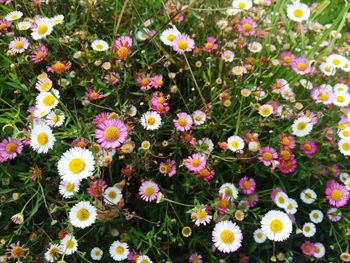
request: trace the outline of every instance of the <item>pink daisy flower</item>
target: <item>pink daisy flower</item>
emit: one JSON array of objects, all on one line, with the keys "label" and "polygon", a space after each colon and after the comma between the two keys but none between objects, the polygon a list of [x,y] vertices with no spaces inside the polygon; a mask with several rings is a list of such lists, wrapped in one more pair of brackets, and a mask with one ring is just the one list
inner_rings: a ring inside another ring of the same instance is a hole
[{"label": "pink daisy flower", "polygon": [[276,197],[277,193],[282,192],[283,192],[283,189],[279,187],[275,188],[274,187],[271,193],[271,196],[270,197],[273,202],[274,202]]},{"label": "pink daisy flower", "polygon": [[192,253],[189,257],[189,262],[192,263],[203,263],[202,256],[200,254],[196,253]]},{"label": "pink daisy flower", "polygon": [[80,139],[75,139],[71,142],[71,146],[74,147],[87,148],[89,144],[87,139],[83,138],[78,138]]},{"label": "pink daisy flower", "polygon": [[16,37],[18,38],[14,38],[9,44],[9,48],[12,52],[17,53],[21,53],[25,52],[25,50],[29,47],[29,43],[27,39],[23,37]]},{"label": "pink daisy flower", "polygon": [[152,84],[150,74],[140,74],[137,78],[136,80],[138,84],[139,82],[140,88],[142,91],[149,90],[152,86]]},{"label": "pink daisy flower", "polygon": [[245,200],[247,201],[248,207],[252,207],[251,208],[255,206],[256,206],[256,205],[259,200],[259,195],[255,193],[254,194],[248,195],[246,199]]},{"label": "pink daisy flower", "polygon": [[219,215],[223,215],[227,213],[230,209],[235,207],[235,203],[227,197],[223,195],[222,196],[215,198],[214,201],[216,204],[217,210],[218,208]]},{"label": "pink daisy flower", "polygon": [[92,181],[87,189],[88,194],[93,197],[99,198],[102,197],[104,190],[107,186],[106,182],[102,179],[97,179],[93,181]]},{"label": "pink daisy flower", "polygon": [[13,138],[12,137],[8,137],[8,138],[3,140],[0,144],[0,154],[3,158],[7,160],[16,158],[19,153],[20,155],[23,149],[23,145],[21,141]]},{"label": "pink daisy flower", "polygon": [[106,74],[104,78],[106,81],[112,84],[116,84],[119,83],[120,79],[120,75],[116,72],[111,72],[107,74]]},{"label": "pink daisy flower", "polygon": [[295,58],[294,54],[292,52],[288,51],[283,51],[281,55],[281,59],[282,65],[287,66],[291,65],[293,62]]},{"label": "pink daisy flower", "polygon": [[72,65],[70,61],[56,61],[55,63],[51,65],[46,67],[47,71],[50,72],[58,74],[62,74],[66,71],[70,69]]},{"label": "pink daisy flower", "polygon": [[338,208],[346,205],[347,204],[350,197],[348,189],[343,185],[340,184],[333,180],[329,180],[326,185],[326,191],[325,189],[326,198],[329,204]]},{"label": "pink daisy flower", "polygon": [[157,184],[152,181],[143,181],[139,189],[139,194],[142,200],[149,202],[151,202],[156,199],[159,191],[159,188]]},{"label": "pink daisy flower", "polygon": [[339,167],[335,164],[330,165],[329,167],[327,167],[330,172],[332,176],[337,177],[339,177],[341,172]]},{"label": "pink daisy flower", "polygon": [[320,88],[322,87],[316,87],[312,89],[310,93],[311,98],[317,103],[322,103],[326,105],[333,103],[334,99],[334,95],[331,89],[329,89],[326,87]]},{"label": "pink daisy flower", "polygon": [[207,161],[203,155],[196,153],[194,154],[193,154],[184,160],[184,164],[187,169],[193,172],[200,172],[201,170],[205,168]]},{"label": "pink daisy flower", "polygon": [[45,58],[48,54],[48,48],[44,45],[42,45],[37,48],[38,49],[33,50],[30,56],[32,62],[34,63],[38,63],[44,60]]},{"label": "pink daisy flower", "polygon": [[240,23],[240,24],[237,25],[237,30],[240,34],[241,33],[246,36],[251,36],[255,34],[255,30],[257,26],[257,24],[253,19],[249,18],[243,18]]},{"label": "pink daisy flower", "polygon": [[126,126],[123,121],[114,119],[109,119],[104,121],[104,122],[97,125],[97,128],[95,132],[96,134],[96,139],[99,144],[104,148],[116,148],[123,144],[126,139],[128,135],[127,127]]},{"label": "pink daisy flower", "polygon": [[302,113],[298,114],[298,117],[305,117],[311,119],[311,123],[314,125],[318,124],[317,123],[317,115],[314,113],[308,110],[304,112],[300,112]]},{"label": "pink daisy flower", "polygon": [[309,73],[313,71],[313,69],[310,65],[310,62],[304,57],[296,57],[291,64],[292,68],[294,72],[300,75],[304,75]]},{"label": "pink daisy flower", "polygon": [[172,177],[176,172],[176,164],[174,160],[171,160],[169,159],[165,162],[161,162],[159,168],[160,173],[161,173],[170,177]]},{"label": "pink daisy flower", "polygon": [[117,39],[116,39],[114,43],[113,48],[116,49],[117,53],[116,55],[118,59],[124,59],[128,57],[131,53],[132,42],[132,38],[128,36],[122,36]]},{"label": "pink daisy flower", "polygon": [[180,34],[174,39],[173,44],[172,46],[174,50],[180,54],[184,54],[185,52],[189,52],[193,50],[195,46],[195,44],[194,40],[190,38],[187,34]]},{"label": "pink daisy flower", "polygon": [[333,222],[337,222],[341,220],[342,218],[342,212],[338,209],[334,207],[332,208],[330,208],[327,212],[327,216],[329,220]]},{"label": "pink daisy flower", "polygon": [[310,159],[313,158],[313,157],[317,150],[317,146],[314,141],[310,140],[305,140],[300,146],[300,150],[306,154]]},{"label": "pink daisy flower", "polygon": [[256,184],[254,179],[253,178],[249,178],[246,176],[242,177],[239,182],[239,187],[240,187],[243,193],[248,195],[253,193],[254,191],[255,193]]},{"label": "pink daisy flower", "polygon": [[184,112],[179,112],[181,113],[177,113],[177,115],[178,119],[174,119],[173,122],[175,126],[175,127],[178,131],[182,131],[182,132],[190,130],[192,126],[193,122],[192,117],[188,114]]},{"label": "pink daisy flower", "polygon": [[152,104],[152,109],[160,114],[163,114],[169,111],[170,109],[169,104],[165,101],[167,101],[167,98],[165,98],[164,94],[160,92],[154,92],[152,96],[151,102]]},{"label": "pink daisy flower", "polygon": [[103,112],[98,114],[94,117],[93,122],[96,126],[97,125],[102,123],[109,119],[110,113],[106,112]]},{"label": "pink daisy flower", "polygon": [[279,141],[279,142],[282,148],[292,149],[295,148],[296,145],[295,140],[293,136],[288,136],[281,134],[278,135]]},{"label": "pink daisy flower", "polygon": [[151,79],[151,85],[156,89],[161,88],[164,82],[163,81],[163,76],[161,75],[155,75],[157,76],[153,76]]},{"label": "pink daisy flower", "polygon": [[209,53],[214,50],[216,50],[219,46],[220,45],[216,44],[216,39],[214,37],[210,36],[207,37],[207,42],[203,45],[203,49],[204,51]]},{"label": "pink daisy flower", "polygon": [[315,252],[315,247],[314,243],[313,243],[309,241],[305,241],[301,246],[302,253],[308,256],[313,256]]},{"label": "pink daisy flower", "polygon": [[266,166],[268,166],[273,165],[275,160],[278,158],[278,155],[275,149],[271,147],[264,147],[260,149],[258,159],[261,162]]},{"label": "pink daisy flower", "polygon": [[192,135],[192,131],[190,130],[189,132],[185,132],[181,133],[180,137],[179,135],[181,141],[185,142],[191,145],[195,145],[196,143],[196,138]]},{"label": "pink daisy flower", "polygon": [[96,101],[103,98],[104,96],[102,92],[100,90],[96,91],[92,88],[90,87],[84,94],[84,98],[90,101]]},{"label": "pink daisy flower", "polygon": [[291,158],[287,160],[286,160],[281,157],[279,158],[277,167],[282,173],[287,174],[291,173],[295,171],[297,167],[297,162],[294,156],[295,155],[291,155]]},{"label": "pink daisy flower", "polygon": [[0,31],[4,31],[11,27],[12,23],[12,22],[5,19],[0,19]]}]

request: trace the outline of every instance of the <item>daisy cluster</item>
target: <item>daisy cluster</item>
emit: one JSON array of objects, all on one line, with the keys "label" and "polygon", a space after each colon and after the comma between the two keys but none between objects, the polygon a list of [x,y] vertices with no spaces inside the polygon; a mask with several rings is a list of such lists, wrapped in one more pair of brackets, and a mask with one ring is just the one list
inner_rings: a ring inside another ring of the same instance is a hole
[{"label": "daisy cluster", "polygon": [[341,262],[350,262],[349,246],[350,240],[349,212],[350,188],[350,4],[346,1],[260,0],[186,1],[114,1],[110,0],[66,1],[33,0],[29,1],[0,0],[1,69],[0,82],[0,209],[0,262],[114,262],[119,261],[141,263],[164,262]]}]

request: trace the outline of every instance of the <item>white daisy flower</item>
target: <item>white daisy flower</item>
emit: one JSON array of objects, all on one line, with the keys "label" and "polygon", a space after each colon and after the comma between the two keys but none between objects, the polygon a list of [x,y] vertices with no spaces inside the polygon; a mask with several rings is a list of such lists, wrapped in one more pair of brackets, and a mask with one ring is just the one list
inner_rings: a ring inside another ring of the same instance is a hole
[{"label": "white daisy flower", "polygon": [[59,246],[55,244],[51,244],[47,251],[45,252],[44,256],[46,261],[50,262],[51,263],[56,262],[57,259],[58,261],[60,254],[60,250]]},{"label": "white daisy flower", "polygon": [[309,204],[313,203],[317,198],[317,194],[311,189],[307,188],[309,189],[304,189],[300,194],[300,198],[304,203]]},{"label": "white daisy flower", "polygon": [[36,26],[32,29],[32,31],[31,35],[34,40],[38,40],[44,38],[49,35],[50,35],[53,29],[53,25],[51,19],[46,17],[42,17],[44,18],[40,18],[35,22]]},{"label": "white daisy flower", "polygon": [[281,191],[282,192],[278,192],[275,196],[274,201],[276,205],[280,208],[284,208],[283,209],[286,207],[288,199],[289,199],[286,193],[285,193]]},{"label": "white daisy flower", "polygon": [[50,110],[49,109],[45,109],[35,108],[34,112],[33,113],[33,117],[41,119],[50,113]]},{"label": "white daisy flower", "polygon": [[63,113],[56,114],[58,113],[55,112],[50,112],[46,117],[46,122],[49,126],[54,127],[60,127],[63,123],[65,119],[65,117]]},{"label": "white daisy flower", "polygon": [[133,105],[127,105],[127,107],[126,105],[124,109],[123,107],[123,112],[124,112],[131,117],[132,117],[136,116],[137,112],[137,108]]},{"label": "white daisy flower", "polygon": [[20,19],[23,15],[24,14],[20,11],[13,11],[9,13],[5,16],[6,21],[7,20],[10,21],[14,21]]},{"label": "white daisy flower", "polygon": [[153,261],[146,255],[142,255],[138,257],[136,263],[153,263]]},{"label": "white daisy flower", "polygon": [[265,105],[261,105],[258,110],[259,114],[263,117],[269,117],[273,112],[273,108],[272,106],[268,104],[263,104]]},{"label": "white daisy flower", "polygon": [[248,10],[253,7],[251,6],[253,5],[251,0],[233,0],[232,5],[232,7],[240,11],[244,10]]},{"label": "white daisy flower", "polygon": [[343,155],[348,156],[350,155],[350,138],[345,138],[341,139],[338,143],[338,147],[340,151]]},{"label": "white daisy flower", "polygon": [[309,217],[311,221],[312,222],[318,224],[316,223],[321,223],[323,220],[324,216],[321,210],[314,209],[316,210],[313,210],[309,213]]},{"label": "white daisy flower", "polygon": [[16,26],[17,29],[21,31],[24,31],[30,29],[32,25],[30,22],[26,21],[21,21],[23,22],[19,22]]},{"label": "white daisy flower", "polygon": [[78,243],[76,239],[73,235],[67,234],[66,235],[61,241],[60,244],[60,248],[61,254],[70,255],[77,251],[78,247]]},{"label": "white daisy flower", "polygon": [[350,101],[350,96],[348,92],[337,92],[333,95],[335,95],[335,97],[333,101],[333,104],[338,106],[341,107],[345,107],[349,105]]},{"label": "white daisy flower", "polygon": [[325,248],[323,244],[318,242],[316,243],[314,243],[315,249],[315,253],[314,251],[313,257],[317,258],[321,258],[324,257],[325,253]]},{"label": "white daisy flower", "polygon": [[288,215],[285,213],[280,211],[274,210],[272,210],[265,214],[261,221],[261,224],[262,230],[267,237],[269,239],[273,241],[282,241],[288,239],[292,231],[292,222]]},{"label": "white daisy flower", "polygon": [[73,197],[75,193],[77,193],[79,190],[79,182],[73,182],[62,180],[59,186],[59,192],[63,197],[68,199],[69,198]]},{"label": "white daisy flower", "polygon": [[199,140],[198,140],[197,144],[200,148],[200,151],[205,154],[210,155],[210,154],[213,150],[214,148],[214,144],[212,140],[208,138],[203,138]]},{"label": "white daisy flower", "polygon": [[345,187],[349,190],[350,190],[350,178],[347,178],[344,182]]},{"label": "white daisy flower", "polygon": [[97,209],[87,201],[81,201],[72,207],[69,213],[69,220],[71,224],[75,227],[84,229],[85,228],[90,226],[95,222],[97,214]]},{"label": "white daisy flower", "polygon": [[296,201],[297,200],[295,200],[291,198],[290,197],[287,201],[285,208],[284,208],[286,213],[288,214],[292,214],[292,215],[296,213],[297,211],[298,205]]},{"label": "white daisy flower", "polygon": [[52,149],[54,144],[56,140],[54,136],[50,127],[42,122],[34,122],[33,127],[31,131],[30,142],[31,147],[38,153],[46,153],[49,151],[48,150]]},{"label": "white daisy flower", "polygon": [[300,137],[306,136],[307,135],[312,131],[313,125],[311,122],[311,119],[307,117],[301,117],[297,119],[296,119],[293,124],[292,127],[292,132],[295,136]]},{"label": "white daisy flower", "polygon": [[240,12],[240,9],[234,8],[229,8],[226,10],[226,14],[230,16],[233,16]]},{"label": "white daisy flower", "polygon": [[303,87],[309,90],[311,90],[313,88],[313,84],[309,81],[305,79],[301,79],[300,82]]},{"label": "white daisy flower", "polygon": [[350,175],[347,173],[344,172],[340,173],[340,174],[339,178],[341,182],[345,184],[345,182],[346,182],[349,177],[350,179]]},{"label": "white daisy flower", "polygon": [[45,110],[50,110],[54,108],[58,105],[59,101],[57,100],[60,98],[58,90],[54,89],[52,89],[48,92],[44,91],[39,93],[36,98],[36,106],[38,109]]},{"label": "white daisy flower", "polygon": [[100,248],[96,247],[95,247],[90,251],[90,255],[93,260],[97,261],[101,260],[102,256],[103,256],[103,252]]},{"label": "white daisy flower", "polygon": [[341,68],[342,70],[346,72],[350,72],[350,59],[346,59],[345,65]]},{"label": "white daisy flower", "polygon": [[331,54],[326,58],[326,62],[331,65],[335,68],[343,68],[346,64],[347,60],[344,56],[336,54]]},{"label": "white daisy flower", "polygon": [[77,182],[90,176],[92,176],[95,166],[95,162],[94,157],[91,151],[87,149],[84,149],[79,147],[75,147],[68,150],[63,154],[58,162],[58,172],[62,179],[64,180]]},{"label": "white daisy flower", "polygon": [[111,205],[117,205],[120,201],[122,198],[122,194],[121,190],[117,187],[110,187],[106,188],[103,194],[103,196],[106,202]]},{"label": "white daisy flower", "polygon": [[336,69],[330,64],[326,62],[322,62],[324,63],[321,63],[319,67],[322,73],[326,75],[327,76],[331,76],[335,75],[336,71]]},{"label": "white daisy flower", "polygon": [[262,44],[258,42],[252,42],[254,43],[250,43],[248,46],[248,50],[253,53],[257,53],[261,51],[262,49]]},{"label": "white daisy flower", "polygon": [[292,21],[301,22],[309,19],[310,15],[310,9],[306,4],[300,3],[293,3],[295,4],[287,5],[287,15]]},{"label": "white daisy flower", "polygon": [[342,83],[337,83],[336,85],[335,83],[334,89],[333,87],[335,93],[340,92],[347,92],[349,91],[349,87],[346,85]]},{"label": "white daisy flower", "polygon": [[195,224],[196,226],[200,226],[201,224],[205,225],[209,224],[212,218],[212,216],[208,214],[207,209],[207,207],[203,205],[202,205],[198,207],[194,207],[196,208],[192,209],[191,216],[192,221],[196,223]]},{"label": "white daisy flower", "polygon": [[51,17],[51,21],[53,25],[54,26],[60,24],[62,24],[64,21],[64,16],[62,15],[58,15],[54,16],[52,19]]},{"label": "white daisy flower", "polygon": [[99,40],[94,40],[91,44],[92,49],[95,51],[105,51],[109,49],[109,46],[107,42],[103,40],[97,39]]},{"label": "white daisy flower", "polygon": [[110,247],[109,250],[109,252],[112,258],[116,261],[121,261],[127,259],[127,257],[129,253],[129,249],[127,243],[125,243],[118,241],[114,241]]},{"label": "white daisy flower", "polygon": [[206,120],[206,114],[204,112],[200,110],[195,110],[197,111],[194,111],[192,115],[193,121],[195,125],[200,125],[204,124],[204,123]]},{"label": "white daisy flower", "polygon": [[230,253],[234,252],[240,248],[243,237],[241,230],[237,224],[232,222],[233,221],[222,221],[218,223],[217,223],[214,228],[212,232],[212,236],[214,244],[215,247],[220,251],[224,253]]},{"label": "white daisy flower", "polygon": [[234,199],[237,199],[238,195],[238,190],[235,186],[234,184],[230,183],[226,183],[222,185],[221,186],[219,190],[219,194],[226,197]]},{"label": "white daisy flower", "polygon": [[255,230],[253,236],[254,239],[256,243],[264,243],[266,240],[266,236],[260,227],[259,229]]},{"label": "white daisy flower", "polygon": [[315,224],[308,222],[309,223],[305,223],[302,228],[303,235],[306,237],[310,237],[314,236],[316,232],[316,228]]},{"label": "white daisy flower", "polygon": [[147,130],[154,130],[158,129],[161,125],[161,115],[154,111],[148,111],[142,115],[140,121],[142,126]]},{"label": "white daisy flower", "polygon": [[350,138],[350,127],[345,127],[347,128],[341,129],[338,133],[339,137],[343,139],[348,138]]},{"label": "white daisy flower", "polygon": [[243,149],[245,144],[244,143],[243,139],[241,137],[237,136],[233,135],[235,136],[230,136],[227,140],[227,146],[231,151],[235,152],[239,151]]},{"label": "white daisy flower", "polygon": [[242,76],[245,72],[246,74],[246,68],[242,66],[236,66],[232,68],[231,71],[232,74],[238,76]]},{"label": "white daisy flower", "polygon": [[171,46],[173,45],[173,42],[176,37],[181,34],[176,28],[170,28],[163,31],[160,36],[161,41],[166,45]]}]

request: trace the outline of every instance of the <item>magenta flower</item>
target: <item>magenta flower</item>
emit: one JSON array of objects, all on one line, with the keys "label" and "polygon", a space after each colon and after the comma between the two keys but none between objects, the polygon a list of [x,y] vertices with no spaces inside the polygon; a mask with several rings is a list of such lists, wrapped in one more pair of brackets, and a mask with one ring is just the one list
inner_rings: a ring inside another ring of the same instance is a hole
[{"label": "magenta flower", "polygon": [[202,256],[200,254],[196,253],[192,253],[189,257],[189,262],[192,263],[203,263]]},{"label": "magenta flower", "polygon": [[108,119],[109,119],[110,113],[106,112],[103,112],[98,114],[94,117],[93,122],[96,125],[100,124],[104,122]]},{"label": "magenta flower", "polygon": [[245,176],[239,180],[239,186],[244,194],[248,195],[253,193],[254,191],[255,193],[256,184],[254,179],[253,178],[249,178],[246,176]]},{"label": "magenta flower", "polygon": [[273,202],[274,202],[274,201],[276,197],[277,193],[282,192],[283,192],[283,189],[279,187],[275,188],[274,187],[271,193],[271,196],[270,197]]},{"label": "magenta flower", "polygon": [[257,26],[257,24],[253,19],[249,18],[243,18],[240,23],[240,24],[237,25],[237,30],[240,34],[241,33],[246,36],[251,36],[255,34],[255,30]]},{"label": "magenta flower", "polygon": [[164,82],[163,81],[163,76],[161,75],[155,75],[157,76],[153,76],[151,79],[151,85],[156,89],[161,88]]},{"label": "magenta flower", "polygon": [[74,147],[87,148],[87,147],[89,144],[88,140],[84,138],[78,138],[80,139],[75,139],[71,142],[71,146]]},{"label": "magenta flower", "polygon": [[90,101],[96,101],[103,98],[104,96],[104,94],[99,90],[95,91],[94,89],[90,87],[84,94],[84,98]]},{"label": "magenta flower", "polygon": [[48,54],[48,48],[44,45],[42,45],[37,48],[38,49],[33,50],[30,56],[32,62],[34,63],[38,63],[44,60],[45,58]]},{"label": "magenta flower", "polygon": [[153,110],[159,113],[159,114],[163,114],[169,111],[170,109],[169,104],[165,101],[167,101],[167,98],[165,98],[163,93],[159,92],[154,92],[152,96],[151,102],[152,106],[152,110]]},{"label": "magenta flower", "polygon": [[326,87],[316,87],[312,89],[310,93],[311,98],[317,103],[322,103],[326,105],[333,103],[334,99],[334,95],[331,89]]},{"label": "magenta flower", "polygon": [[315,247],[314,243],[313,243],[309,241],[305,241],[301,246],[302,253],[308,256],[313,256],[315,252]]},{"label": "magenta flower", "polygon": [[173,44],[172,46],[174,50],[180,54],[184,54],[185,52],[189,52],[193,50],[195,46],[195,44],[194,40],[189,37],[188,35],[184,34],[180,34],[174,39]]},{"label": "magenta flower", "polygon": [[150,74],[140,74],[137,78],[136,80],[138,84],[139,82],[140,88],[142,91],[149,90],[152,86],[152,84]]},{"label": "magenta flower", "polygon": [[13,138],[12,137],[8,137],[8,138],[3,140],[0,144],[0,157],[1,155],[4,160],[12,159],[16,158],[19,153],[20,155],[23,149],[23,145],[21,141]]},{"label": "magenta flower", "polygon": [[193,154],[184,160],[184,164],[186,168],[190,171],[198,173],[199,172],[203,169],[205,168],[207,161],[203,155],[196,153],[194,154]]},{"label": "magenta flower", "polygon": [[188,114],[184,112],[179,112],[181,113],[177,113],[177,115],[178,119],[174,119],[173,122],[175,126],[175,127],[178,131],[182,131],[182,132],[190,130],[192,127],[193,122],[192,117]]},{"label": "magenta flower", "polygon": [[97,143],[98,143],[104,148],[116,148],[123,144],[128,136],[128,132],[126,126],[123,121],[114,119],[107,119],[102,123],[98,124],[95,133],[96,133],[96,137]]},{"label": "magenta flower", "polygon": [[313,70],[314,69],[310,66],[310,62],[304,57],[298,57],[294,59],[291,65],[294,72],[300,75],[304,75],[312,72]]},{"label": "magenta flower", "polygon": [[326,198],[329,204],[338,208],[346,205],[347,204],[350,197],[348,189],[344,186],[333,180],[329,180],[326,185],[326,191],[325,189]]},{"label": "magenta flower", "polygon": [[116,84],[119,83],[120,79],[120,75],[116,72],[111,72],[107,74],[106,74],[104,78],[106,81],[112,84]]},{"label": "magenta flower", "polygon": [[258,159],[261,162],[266,166],[274,165],[274,160],[275,162],[278,157],[278,155],[275,149],[271,147],[264,147],[260,149]]},{"label": "magenta flower", "polygon": [[278,159],[278,163],[277,167],[282,173],[287,174],[291,173],[295,171],[297,167],[297,162],[294,156],[295,155],[291,155],[291,157],[287,160],[286,160],[281,157]]},{"label": "magenta flower", "polygon": [[280,134],[278,135],[279,141],[279,142],[282,148],[291,149],[295,148],[296,144],[295,142],[295,138],[294,137],[289,135],[290,136],[282,135],[284,134]]},{"label": "magenta flower", "polygon": [[170,177],[172,177],[176,172],[176,164],[174,160],[171,160],[169,159],[165,162],[161,162],[159,168],[160,173],[161,173]]},{"label": "magenta flower", "polygon": [[305,140],[300,146],[300,150],[306,154],[310,159],[312,159],[317,150],[317,146],[314,141],[310,140]]},{"label": "magenta flower", "polygon": [[12,22],[5,19],[0,19],[0,31],[5,31],[9,28],[11,27],[12,23]]},{"label": "magenta flower", "polygon": [[282,65],[287,66],[291,65],[293,62],[295,58],[294,54],[293,53],[288,51],[283,51],[281,55],[281,59]]},{"label": "magenta flower", "polygon": [[87,189],[88,194],[93,197],[99,198],[102,197],[104,190],[107,186],[106,182],[102,179],[97,179],[90,183],[90,184],[88,188]]},{"label": "magenta flower", "polygon": [[157,184],[152,181],[144,181],[141,185],[139,189],[139,194],[142,200],[149,202],[151,202],[156,199],[159,192],[159,188]]},{"label": "magenta flower", "polygon": [[118,59],[124,59],[128,57],[131,53],[132,42],[132,38],[128,36],[122,36],[115,40],[113,47],[117,52],[116,56],[117,56]]},{"label": "magenta flower", "polygon": [[203,49],[204,51],[209,53],[214,50],[216,50],[219,46],[220,45],[216,44],[216,39],[214,37],[210,36],[207,37],[207,42],[203,45]]}]

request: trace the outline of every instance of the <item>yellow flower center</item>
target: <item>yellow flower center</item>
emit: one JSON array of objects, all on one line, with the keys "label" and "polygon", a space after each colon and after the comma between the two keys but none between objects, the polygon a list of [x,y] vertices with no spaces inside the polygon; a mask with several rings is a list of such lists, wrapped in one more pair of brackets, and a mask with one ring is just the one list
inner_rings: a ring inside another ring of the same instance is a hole
[{"label": "yellow flower center", "polygon": [[112,200],[116,198],[117,197],[117,193],[113,191],[109,192],[108,195],[109,199],[113,199]]},{"label": "yellow flower center", "polygon": [[257,232],[257,236],[260,240],[263,236],[263,233],[259,232],[258,234]]},{"label": "yellow flower center", "polygon": [[78,210],[76,215],[77,217],[80,221],[84,221],[88,220],[90,216],[90,213],[86,208],[82,208]]},{"label": "yellow flower center", "polygon": [[233,195],[233,192],[231,188],[225,188],[224,193],[226,194],[224,195],[231,196]]},{"label": "yellow flower center", "polygon": [[315,213],[314,212],[313,217],[314,219],[318,219],[319,218],[319,214]]},{"label": "yellow flower center", "polygon": [[21,49],[25,46],[24,45],[23,41],[17,41],[14,46],[16,49]]},{"label": "yellow flower center", "polygon": [[48,107],[52,106],[55,102],[55,97],[51,94],[48,95],[44,97],[42,102],[43,102],[44,105]]},{"label": "yellow flower center", "polygon": [[115,250],[116,254],[123,254],[124,252],[124,247],[120,246],[117,246]]},{"label": "yellow flower center", "polygon": [[102,44],[98,44],[94,47],[98,50],[103,50],[104,49],[104,45]]},{"label": "yellow flower center", "polygon": [[16,152],[17,148],[17,144],[15,143],[8,143],[5,148],[5,151],[8,153],[12,153]]},{"label": "yellow flower center", "polygon": [[37,142],[41,145],[46,145],[48,142],[49,138],[46,132],[40,132],[39,134],[38,132],[37,138]]},{"label": "yellow flower center", "polygon": [[52,87],[52,83],[50,82],[45,82],[43,83],[42,83],[40,88],[42,91],[46,91],[50,89]]},{"label": "yellow flower center", "polygon": [[293,13],[295,17],[298,17],[299,18],[303,16],[303,11],[301,9],[297,8],[298,9],[295,9]]},{"label": "yellow flower center", "polygon": [[292,59],[290,56],[286,56],[283,58],[284,62],[289,63],[293,60]]},{"label": "yellow flower center", "polygon": [[322,101],[327,101],[329,98],[328,94],[325,92],[323,92],[318,95],[318,99]]},{"label": "yellow flower center", "polygon": [[342,103],[343,102],[345,101],[345,97],[341,95],[338,95],[340,96],[336,96],[338,97],[336,98],[338,102]]},{"label": "yellow flower center", "polygon": [[226,230],[221,231],[220,236],[221,241],[225,244],[232,244],[234,242],[235,238],[235,236],[232,230],[228,229],[224,229]]},{"label": "yellow flower center", "polygon": [[13,247],[11,251],[11,255],[14,259],[18,259],[22,257],[24,255],[25,251],[26,250],[22,247],[20,246],[17,246]]},{"label": "yellow flower center", "polygon": [[118,57],[122,59],[122,58],[126,58],[129,54],[129,49],[126,47],[120,47],[117,52]]},{"label": "yellow flower center", "polygon": [[147,119],[147,124],[152,125],[154,125],[156,121],[156,120],[153,116],[149,116]]},{"label": "yellow flower center", "polygon": [[55,258],[59,256],[59,249],[57,247],[53,247],[50,251],[49,253],[50,257]]},{"label": "yellow flower center", "polygon": [[338,189],[333,189],[335,190],[332,190],[331,194],[331,198],[335,201],[337,202],[341,200],[343,196],[343,192]]},{"label": "yellow flower center", "polygon": [[306,232],[310,232],[311,228],[308,224],[307,226],[304,227],[304,231]]},{"label": "yellow flower center", "polygon": [[175,39],[176,36],[175,35],[170,33],[171,34],[167,35],[166,39],[171,42]]},{"label": "yellow flower center", "polygon": [[73,192],[75,187],[75,184],[70,182],[68,182],[65,187],[66,191],[69,192]]},{"label": "yellow flower center", "polygon": [[52,117],[52,121],[55,123],[59,122],[60,120],[60,119],[59,115],[55,115]]},{"label": "yellow flower center", "polygon": [[300,130],[304,130],[306,127],[307,126],[305,122],[299,122],[297,126],[297,129]]},{"label": "yellow flower center", "polygon": [[150,196],[152,196],[153,195],[155,191],[153,187],[151,186],[147,186],[147,188],[146,186],[144,190],[145,194],[145,195]]},{"label": "yellow flower center", "polygon": [[72,173],[76,174],[82,172],[85,168],[86,165],[84,160],[80,157],[74,157],[76,158],[72,158],[69,163],[69,169]]},{"label": "yellow flower center", "polygon": [[278,198],[278,202],[282,204],[284,204],[285,200],[285,198],[281,196]]},{"label": "yellow flower center", "polygon": [[246,32],[247,32],[251,31],[252,27],[251,24],[247,23],[246,23],[242,25],[242,29]]},{"label": "yellow flower center", "polygon": [[206,218],[207,214],[205,210],[201,210],[196,213],[197,219],[202,220]]},{"label": "yellow flower center", "polygon": [[245,2],[241,2],[238,4],[238,8],[243,9],[246,7],[246,3]]},{"label": "yellow flower center", "polygon": [[239,146],[239,142],[235,140],[231,142],[231,146],[234,148],[238,148]]},{"label": "yellow flower center", "polygon": [[350,149],[350,143],[343,143],[342,147],[344,151],[349,151]]},{"label": "yellow flower center", "polygon": [[264,107],[266,108],[263,108],[261,112],[263,116],[267,116],[270,115],[271,111],[272,110],[268,107]]},{"label": "yellow flower center", "polygon": [[186,40],[179,40],[177,44],[179,49],[184,50],[186,50],[188,47],[188,41]]},{"label": "yellow flower center", "polygon": [[69,239],[66,243],[66,248],[69,249],[73,249],[75,244],[74,241],[70,240]]},{"label": "yellow flower center", "polygon": [[40,24],[37,28],[37,33],[40,35],[44,35],[48,30],[49,29],[47,25],[43,24],[41,26]]},{"label": "yellow flower center", "polygon": [[244,180],[243,187],[243,188],[248,189],[251,187],[251,183],[247,180],[245,182]]},{"label": "yellow flower center", "polygon": [[212,49],[214,45],[212,42],[208,42],[205,44],[205,48],[208,49]]},{"label": "yellow flower center", "polygon": [[264,152],[262,156],[264,160],[268,161],[272,160],[273,156],[270,152],[265,152],[265,154]]},{"label": "yellow flower center", "polygon": [[307,69],[307,65],[304,63],[301,62],[297,64],[297,69],[301,71],[305,71]]},{"label": "yellow flower center", "polygon": [[339,59],[333,59],[332,62],[334,65],[339,65],[341,63]]},{"label": "yellow flower center", "polygon": [[283,229],[283,224],[281,220],[279,219],[273,219],[270,223],[270,230],[274,233],[280,233]]},{"label": "yellow flower center", "polygon": [[119,138],[120,132],[118,128],[113,126],[111,126],[107,128],[104,132],[104,136],[106,140],[110,142],[113,141],[117,140]]},{"label": "yellow flower center", "polygon": [[199,159],[193,159],[191,162],[192,166],[196,167],[200,166],[201,163]]},{"label": "yellow flower center", "polygon": [[184,117],[180,117],[182,118],[179,118],[178,122],[180,126],[184,127],[185,126],[187,125],[187,119]]}]

